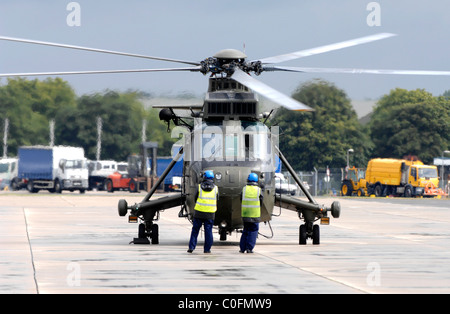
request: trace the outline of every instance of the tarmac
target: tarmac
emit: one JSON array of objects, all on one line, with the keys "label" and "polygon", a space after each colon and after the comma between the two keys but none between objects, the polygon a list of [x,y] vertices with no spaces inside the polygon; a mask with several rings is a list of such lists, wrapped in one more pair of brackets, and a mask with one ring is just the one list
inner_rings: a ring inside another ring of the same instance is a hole
[{"label": "tarmac", "polygon": [[273,214],[282,214],[271,221],[273,236],[269,225],[261,224],[259,237],[253,254],[239,254],[240,233],[236,232],[229,236],[226,242],[220,242],[218,232],[214,233],[214,243],[211,254],[203,254],[203,238],[200,234],[197,250],[192,254],[186,253],[191,227],[190,221],[178,217],[179,207],[162,212],[158,222],[160,245],[139,245],[130,243],[137,234],[137,225],[128,223],[127,217],[119,217],[117,210],[118,199],[125,198],[129,204],[142,201],[144,194],[89,192],[83,195],[67,192],[61,194],[17,192],[0,192],[0,294],[240,294],[379,294],[418,293],[423,294],[450,293],[450,199],[355,198],[317,198],[318,203],[329,205],[335,200],[340,200],[342,210],[340,219],[331,219],[331,224],[321,226],[321,245],[313,245],[309,239],[306,246],[298,245],[298,231],[300,223],[296,212],[275,208]]}]

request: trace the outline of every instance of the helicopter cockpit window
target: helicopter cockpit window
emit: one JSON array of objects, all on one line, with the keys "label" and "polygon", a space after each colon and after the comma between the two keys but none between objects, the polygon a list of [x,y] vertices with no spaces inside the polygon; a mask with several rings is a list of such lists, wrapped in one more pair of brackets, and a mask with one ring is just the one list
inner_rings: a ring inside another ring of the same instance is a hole
[{"label": "helicopter cockpit window", "polygon": [[193,160],[201,160],[209,162],[216,161],[238,161],[259,162],[269,165],[273,164],[273,157],[272,144],[270,140],[270,131],[264,124],[256,122],[241,123],[241,121],[227,121],[223,123],[204,123],[194,131],[195,133],[193,144]]},{"label": "helicopter cockpit window", "polygon": [[249,160],[262,160],[266,161],[270,158],[271,160],[271,146],[270,139],[269,135],[270,131],[265,125],[257,123],[259,124],[250,125],[245,128],[245,142],[246,156],[248,155]]},{"label": "helicopter cockpit window", "polygon": [[225,137],[225,156],[224,156],[226,160],[236,160],[235,156],[236,157],[242,157],[240,153],[241,151],[239,148],[239,139],[238,134],[226,134]]},{"label": "helicopter cockpit window", "polygon": [[204,133],[202,137],[202,144],[201,148],[202,158],[208,161],[217,160],[222,160],[223,151],[222,146],[222,135],[219,133]]}]

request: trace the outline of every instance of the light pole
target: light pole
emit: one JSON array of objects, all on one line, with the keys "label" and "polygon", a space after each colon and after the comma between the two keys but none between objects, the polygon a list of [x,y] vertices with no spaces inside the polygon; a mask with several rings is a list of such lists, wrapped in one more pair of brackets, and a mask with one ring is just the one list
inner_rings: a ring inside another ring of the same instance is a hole
[{"label": "light pole", "polygon": [[351,148],[347,150],[347,172],[349,168],[349,153],[353,153],[355,151]]},{"label": "light pole", "polygon": [[441,167],[441,180],[442,190],[446,189],[445,188],[444,177],[444,155],[446,154],[450,154],[450,151],[448,150],[446,150],[442,152]]}]

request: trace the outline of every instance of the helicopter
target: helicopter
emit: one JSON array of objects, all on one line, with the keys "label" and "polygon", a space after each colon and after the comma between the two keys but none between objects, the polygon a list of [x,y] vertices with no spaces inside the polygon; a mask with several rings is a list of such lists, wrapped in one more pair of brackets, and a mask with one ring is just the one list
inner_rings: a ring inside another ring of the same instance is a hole
[{"label": "helicopter", "polygon": [[[301,111],[314,111],[311,107],[287,96],[258,80],[253,75],[258,76],[265,72],[283,71],[305,73],[395,74],[406,75],[450,75],[450,71],[396,70],[289,67],[276,65],[279,63],[364,44],[396,36],[390,33],[380,33],[355,39],[272,57],[248,61],[245,53],[235,49],[225,49],[201,61],[189,61],[41,41],[0,36],[2,40],[95,52],[184,64],[189,66],[172,68],[119,70],[25,73],[14,73],[0,74],[0,77],[94,74],[177,71],[199,72],[209,76],[209,85],[203,104],[196,105],[170,106],[159,105],[154,107],[161,109],[159,116],[169,127],[171,122],[175,127],[172,132],[183,137],[177,143],[178,150],[169,165],[140,203],[129,205],[125,199],[119,200],[117,209],[120,216],[126,216],[129,212],[128,221],[138,223],[138,237],[133,239],[134,244],[159,244],[159,228],[157,222],[161,211],[182,206],[178,216],[182,218],[192,219],[196,202],[195,197],[204,172],[211,169],[214,174],[214,180],[219,190],[219,199],[214,224],[218,229],[220,240],[226,240],[228,235],[243,228],[241,214],[240,195],[250,173],[257,173],[264,196],[261,208],[261,222],[270,223],[276,206],[297,212],[302,223],[299,228],[299,245],[305,245],[310,238],[313,244],[320,244],[320,229],[317,221],[325,225],[330,223],[330,213],[333,218],[339,218],[341,211],[340,203],[336,200],[329,206],[319,204],[310,193],[282,153],[278,145],[279,132],[276,127],[268,127],[265,123],[273,111],[266,113],[261,112],[258,94],[290,110]],[[277,194],[275,190],[275,176],[278,160],[282,163],[307,198],[303,200],[295,197]],[[177,162],[183,159],[183,177],[181,187],[181,193],[157,198],[152,198],[156,190]],[[182,116],[175,113],[176,110],[190,111],[190,116]],[[193,123],[185,121],[192,118]]]}]

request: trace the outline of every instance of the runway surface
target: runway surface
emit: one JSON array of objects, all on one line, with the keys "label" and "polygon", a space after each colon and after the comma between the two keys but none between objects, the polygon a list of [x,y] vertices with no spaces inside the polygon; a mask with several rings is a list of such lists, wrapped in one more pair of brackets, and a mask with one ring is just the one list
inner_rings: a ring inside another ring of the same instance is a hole
[{"label": "runway surface", "polygon": [[[259,237],[254,254],[238,254],[240,233],[233,233],[226,242],[220,242],[216,231],[212,254],[202,254],[203,237],[199,236],[199,248],[192,254],[186,253],[191,227],[189,220],[177,217],[179,208],[163,211],[158,222],[160,245],[136,245],[128,243],[137,235],[137,225],[128,223],[127,218],[117,216],[117,203],[120,198],[125,198],[129,204],[142,201],[144,194],[109,194],[105,192],[88,192],[84,195],[69,192],[58,195],[44,192],[33,194],[26,192],[0,192],[0,293],[38,294],[57,293],[115,293],[206,294],[223,293],[228,294],[367,293],[450,293],[450,200],[420,199],[318,198],[318,202],[327,205],[338,199],[341,203],[342,210],[340,219],[331,219],[331,226],[321,226],[321,244],[315,247],[309,240],[306,246],[298,246],[298,229],[300,222],[295,212],[281,209],[281,216],[272,219],[273,238]],[[271,235],[270,226],[261,224],[260,232],[265,235]]]}]

